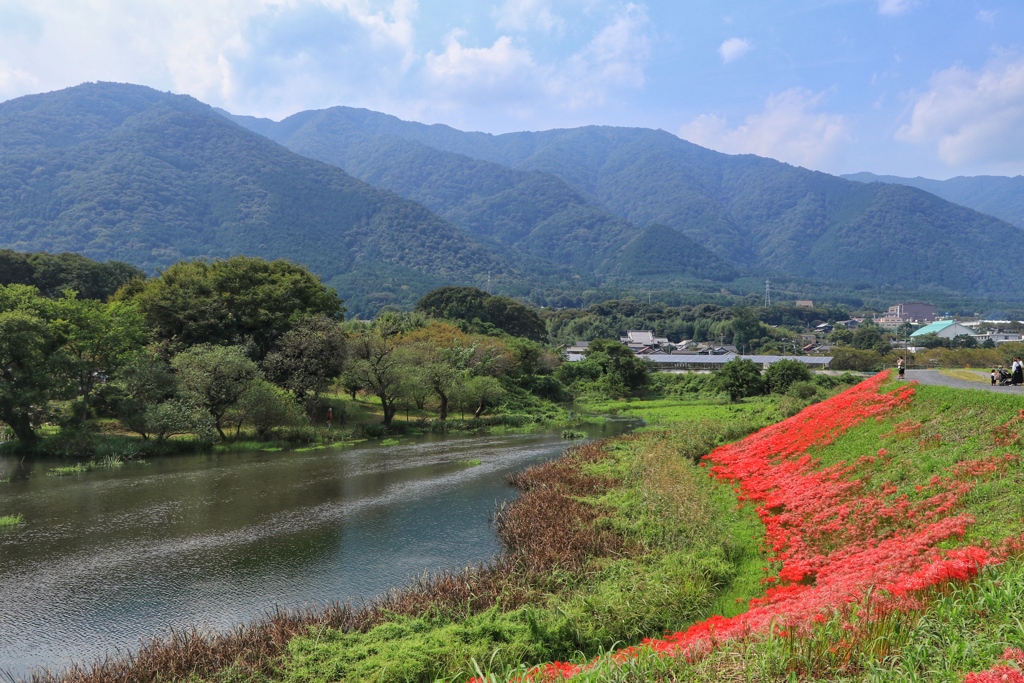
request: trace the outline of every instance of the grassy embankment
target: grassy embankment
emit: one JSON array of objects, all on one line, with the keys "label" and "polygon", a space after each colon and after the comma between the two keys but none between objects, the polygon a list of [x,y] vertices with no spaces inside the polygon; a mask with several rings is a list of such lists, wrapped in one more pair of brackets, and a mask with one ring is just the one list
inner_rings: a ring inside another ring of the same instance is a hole
[{"label": "grassy embankment", "polygon": [[[992,677],[975,680],[1020,680],[1003,678],[1016,664],[1001,661],[1004,650],[1024,647],[1024,485],[1024,436],[1024,402],[1020,397],[918,385],[908,402],[877,413],[863,410],[862,420],[844,418],[836,413],[861,410],[863,406],[804,414],[747,440],[735,449],[721,449],[710,456],[720,476],[728,476],[768,525],[773,552],[769,581],[780,586],[734,619],[702,624],[616,657],[603,657],[585,664],[572,680],[591,681],[910,681],[964,681],[966,674],[1005,665]],[[849,427],[823,431],[796,450],[786,450],[817,422]],[[508,679],[514,672],[490,667],[494,680]],[[893,382],[881,392],[899,390]]]},{"label": "grassy embankment", "polygon": [[279,614],[220,638],[186,632],[144,648],[133,661],[111,661],[92,670],[66,673],[63,681],[164,680],[270,681],[423,680],[469,678],[474,660],[490,666],[511,667],[547,659],[592,656],[620,644],[655,635],[717,612],[733,613],[738,607],[736,600],[760,593],[759,522],[749,510],[737,510],[729,487],[711,480],[693,463],[716,444],[736,439],[778,417],[769,398],[738,405],[675,400],[648,404],[660,410],[672,409],[679,424],[661,426],[606,444],[587,444],[571,448],[567,457],[527,471],[516,480],[524,495],[497,515],[496,525],[507,549],[503,557],[488,566],[425,579],[364,607],[340,606],[299,615]]}]

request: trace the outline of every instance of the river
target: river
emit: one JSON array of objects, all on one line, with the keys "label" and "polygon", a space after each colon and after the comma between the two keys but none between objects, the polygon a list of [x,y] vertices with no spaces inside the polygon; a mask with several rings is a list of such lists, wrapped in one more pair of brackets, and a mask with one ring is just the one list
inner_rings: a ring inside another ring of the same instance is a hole
[{"label": "river", "polygon": [[[0,456],[0,480],[13,476],[9,483],[0,483],[0,515],[22,514],[26,523],[13,528],[0,528],[0,671],[21,678],[37,667],[62,668],[73,662],[87,663],[112,652],[132,650],[144,639],[194,625],[219,630],[256,617],[275,607],[296,607],[336,600],[372,598],[427,571],[460,568],[490,559],[501,549],[489,519],[497,503],[514,498],[516,492],[505,484],[508,474],[559,455],[568,444],[556,433],[408,438],[393,447],[374,443],[306,452],[253,452],[169,457],[66,477],[45,476],[54,462],[19,463],[15,458]],[[626,422],[589,426],[590,437],[610,436],[628,430]]]}]

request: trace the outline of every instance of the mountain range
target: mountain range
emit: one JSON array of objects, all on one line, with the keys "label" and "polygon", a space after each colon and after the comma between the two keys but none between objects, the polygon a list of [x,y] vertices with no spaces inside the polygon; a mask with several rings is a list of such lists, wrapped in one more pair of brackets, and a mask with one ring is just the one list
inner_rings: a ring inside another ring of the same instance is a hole
[{"label": "mountain range", "polygon": [[[678,231],[737,270],[749,273],[777,274],[864,286],[889,286],[1017,298],[1023,292],[1011,265],[991,258],[1018,239],[1020,231],[1008,223],[910,187],[893,184],[865,184],[751,155],[729,156],[694,145],[662,130],[598,127],[494,135],[462,132],[443,125],[424,125],[365,110],[337,107],[297,114],[279,122],[241,117],[235,120],[297,152],[339,166],[358,177],[423,203],[476,237],[503,237],[486,231],[497,224],[489,210],[513,194],[526,200],[537,197],[563,197],[562,206],[587,206],[637,227],[663,226]],[[534,244],[528,220],[513,234],[537,252],[551,248],[545,243]],[[656,253],[658,240],[650,236],[644,240],[651,250],[636,245],[634,253]]]},{"label": "mountain range", "polygon": [[843,178],[865,183],[878,182],[915,187],[947,200],[1004,220],[1024,230],[1024,176],[1005,177],[1001,176],[989,176],[957,177],[945,180],[937,180],[920,177],[910,178],[861,172],[861,173],[842,175]]},{"label": "mountain range", "polygon": [[127,84],[92,83],[0,103],[0,247],[29,251],[74,251],[96,259],[118,259],[154,272],[181,258],[215,258],[238,254],[290,259],[310,267],[347,300],[349,309],[368,316],[386,305],[409,306],[428,290],[444,284],[493,284],[497,292],[520,293],[556,288],[637,291],[646,287],[719,289],[757,276],[787,277],[824,286],[890,288],[1020,301],[1024,291],[1011,262],[993,258],[1021,235],[1014,225],[903,184],[847,180],[750,155],[730,156],[696,146],[661,130],[601,127],[492,135],[408,122],[384,114],[342,107],[300,113],[280,121],[234,116],[187,97]]}]

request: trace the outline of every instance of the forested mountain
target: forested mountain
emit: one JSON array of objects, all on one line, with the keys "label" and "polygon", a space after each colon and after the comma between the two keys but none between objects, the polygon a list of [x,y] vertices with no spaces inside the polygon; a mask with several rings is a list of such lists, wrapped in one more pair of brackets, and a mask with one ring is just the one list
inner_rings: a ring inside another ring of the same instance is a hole
[{"label": "forested mountain", "polygon": [[947,200],[1006,221],[1024,230],[1024,176],[1005,177],[1001,176],[989,176],[957,177],[946,180],[937,180],[920,177],[910,178],[861,172],[842,176],[844,178],[865,183],[878,182],[911,186],[921,189]]},{"label": "forested mountain", "polygon": [[93,258],[127,261],[151,272],[184,258],[223,257],[237,254],[286,259],[308,266],[349,300],[349,310],[372,312],[386,303],[411,305],[424,293],[442,284],[483,283],[489,274],[500,281],[513,273],[507,262],[419,204],[359,181],[337,167],[302,157],[225,119],[208,106],[189,97],[166,94],[136,85],[88,84],[53,93],[24,97],[0,104],[0,246],[25,251],[74,251]]},{"label": "forested mountain", "polygon": [[[729,156],[696,146],[664,131],[593,126],[575,129],[493,135],[461,132],[445,126],[404,122],[394,117],[361,110],[336,108],[322,112],[305,112],[277,124],[253,121],[252,128],[326,159],[326,150],[344,146],[353,126],[376,139],[399,139],[526,173],[535,172],[557,176],[592,205],[642,228],[656,224],[673,228],[740,269],[872,287],[885,286],[1018,298],[1024,289],[1011,262],[991,258],[1017,240],[1020,232],[1012,225],[913,188],[897,185],[863,184],[752,155]],[[460,183],[449,181],[447,205],[471,201],[469,189],[459,196]],[[331,129],[344,120],[345,135],[336,136]],[[431,170],[444,179],[446,171],[438,165]]]},{"label": "forested mountain", "polygon": [[[605,275],[628,281],[659,277],[693,277],[716,280],[732,280],[737,270],[705,248],[681,234],[658,233],[672,242],[666,250],[651,248],[651,234],[604,210],[554,174],[537,171],[523,171],[450,151],[444,151],[391,132],[386,124],[393,119],[361,110],[337,107],[325,110],[299,113],[278,123],[250,117],[230,117],[237,122],[280,143],[296,152],[340,167],[360,179],[417,201],[529,270],[552,265],[566,268],[572,273]],[[643,258],[637,261],[638,248]]]},{"label": "forested mountain", "polygon": [[383,114],[341,107],[298,114],[280,122],[225,115],[193,99],[130,85],[99,83],[0,103],[0,247],[22,251],[75,252],[100,260],[117,259],[153,272],[179,260],[247,255],[303,263],[339,291],[350,311],[369,316],[388,303],[410,308],[425,292],[442,285],[491,285],[497,293],[530,294],[538,301],[569,301],[578,295],[658,289],[670,293],[699,291],[730,297],[757,290],[765,273],[788,283],[794,297],[816,292],[932,293],[1020,301],[1024,288],[1010,259],[993,259],[1021,234],[1012,225],[903,185],[855,182],[753,156],[728,156],[693,145],[663,131],[601,127],[493,136],[407,122]]}]

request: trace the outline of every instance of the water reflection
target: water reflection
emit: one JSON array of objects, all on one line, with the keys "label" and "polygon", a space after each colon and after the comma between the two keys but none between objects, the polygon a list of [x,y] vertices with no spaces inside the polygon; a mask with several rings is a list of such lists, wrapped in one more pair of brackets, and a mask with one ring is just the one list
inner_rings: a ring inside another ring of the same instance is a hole
[{"label": "water reflection", "polygon": [[[73,661],[86,662],[115,649],[131,649],[143,638],[194,624],[221,629],[277,606],[290,607],[338,599],[372,597],[427,570],[466,566],[492,557],[500,548],[487,520],[496,503],[515,495],[505,484],[506,474],[557,455],[567,445],[555,434],[422,439],[387,448],[374,444],[304,453],[250,453],[180,457],[70,477],[45,477],[49,463],[19,465],[15,459],[0,457],[0,479],[16,473],[11,483],[0,485],[0,515],[21,513],[28,523],[0,532],[0,669],[23,676],[34,666],[63,666]],[[593,428],[593,437],[623,432],[629,425],[613,422]],[[468,459],[483,460],[477,467],[466,466]]]}]

